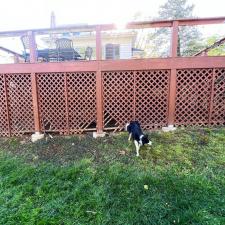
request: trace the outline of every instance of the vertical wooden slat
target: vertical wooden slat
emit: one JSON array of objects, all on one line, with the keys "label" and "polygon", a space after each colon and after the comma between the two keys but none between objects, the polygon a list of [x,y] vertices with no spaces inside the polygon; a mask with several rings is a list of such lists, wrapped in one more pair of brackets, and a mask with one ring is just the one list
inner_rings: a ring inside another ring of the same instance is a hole
[{"label": "vertical wooden slat", "polygon": [[98,26],[96,28],[96,60],[101,60],[102,58],[102,47],[101,32],[101,28],[102,27]]},{"label": "vertical wooden slat", "polygon": [[174,125],[175,119],[175,111],[176,95],[176,69],[172,69],[170,74],[169,87],[169,100],[168,104],[169,102],[168,119],[168,125]]},{"label": "vertical wooden slat", "polygon": [[101,71],[98,70],[96,74],[96,92],[97,108],[97,131],[98,133],[102,133],[103,131],[103,103],[102,86],[102,75]]},{"label": "vertical wooden slat", "polygon": [[11,131],[10,120],[9,111],[8,98],[7,87],[6,78],[6,74],[3,75],[4,83],[4,87],[5,97],[6,111],[7,111],[6,114],[7,118],[5,119],[7,119],[7,123],[9,136],[11,136]]},{"label": "vertical wooden slat", "polygon": [[65,104],[66,108],[66,119],[67,131],[67,135],[70,134],[69,121],[69,115],[68,100],[68,90],[67,79],[67,75],[65,72],[64,76],[65,88],[65,100],[66,106]]},{"label": "vertical wooden slat", "polygon": [[133,100],[133,119],[135,122],[136,118],[136,78],[137,74],[134,70],[133,79],[134,77],[134,84],[133,89],[134,87],[134,92],[133,95],[134,93]]},{"label": "vertical wooden slat", "polygon": [[101,65],[102,53],[101,34],[101,30],[100,26],[97,26],[96,29],[96,59],[98,62],[98,69],[96,72],[96,93],[97,111],[97,133],[102,133],[103,131],[103,103],[102,84],[102,76]]},{"label": "vertical wooden slat", "polygon": [[212,122],[212,115],[213,107],[214,93],[215,78],[215,69],[214,67],[212,73],[212,77],[211,92],[210,98],[209,109],[209,119],[208,124],[210,125]]},{"label": "vertical wooden slat", "polygon": [[40,117],[39,112],[38,99],[37,82],[36,78],[36,74],[33,72],[32,74],[31,72],[31,77],[32,93],[33,109],[34,114],[34,118],[35,132],[40,132],[41,128],[40,127]]},{"label": "vertical wooden slat", "polygon": [[178,21],[173,21],[172,31],[171,46],[171,57],[177,57],[178,40],[178,25],[179,25]]},{"label": "vertical wooden slat", "polygon": [[[169,106],[168,113],[168,125],[174,125],[175,119],[175,109],[176,91],[176,69],[174,68],[172,69],[171,69],[169,85],[169,98],[168,102]],[[172,58],[177,57],[178,38],[178,25],[179,25],[178,21],[173,21],[172,29],[171,46],[171,54],[170,54]]]}]

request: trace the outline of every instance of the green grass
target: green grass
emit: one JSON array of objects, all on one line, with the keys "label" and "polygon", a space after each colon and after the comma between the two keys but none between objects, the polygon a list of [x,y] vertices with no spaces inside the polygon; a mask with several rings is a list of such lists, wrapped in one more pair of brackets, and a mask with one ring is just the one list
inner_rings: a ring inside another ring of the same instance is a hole
[{"label": "green grass", "polygon": [[[122,133],[95,140],[89,136],[57,137],[47,139],[34,144],[27,140],[15,139],[0,139],[0,224],[6,225],[23,224],[68,224],[81,225],[108,224],[139,225],[152,224],[156,225],[165,224],[196,224],[221,225],[225,224],[225,128],[211,129],[192,129],[188,128],[171,133],[153,132],[149,134],[154,144],[150,147],[141,148],[139,159],[135,155],[135,148],[132,142],[127,142],[128,134]],[[146,190],[143,185],[148,185]]]}]

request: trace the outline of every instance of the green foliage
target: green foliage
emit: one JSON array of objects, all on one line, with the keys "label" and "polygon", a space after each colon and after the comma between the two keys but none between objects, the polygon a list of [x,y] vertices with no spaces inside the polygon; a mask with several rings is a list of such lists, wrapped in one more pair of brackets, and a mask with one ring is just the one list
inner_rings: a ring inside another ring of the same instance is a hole
[{"label": "green foliage", "polygon": [[[195,27],[188,27],[184,26],[186,27],[180,27],[179,30],[179,40],[177,52],[178,56],[190,56],[197,52],[201,50],[203,46],[202,45],[200,41],[200,37],[201,35],[197,28]],[[168,0],[165,4],[160,7],[159,11],[159,15],[157,19],[170,19],[193,18],[193,14],[192,13],[194,8],[194,4],[188,4],[188,0]],[[154,36],[155,42],[154,40],[155,46],[160,46],[161,50],[162,49],[159,55],[164,56],[168,56],[169,54],[167,45],[170,44],[170,39],[171,37],[170,30],[166,28],[162,28],[157,30]],[[157,51],[157,48],[153,50]]]},{"label": "green foliage", "polygon": [[[225,43],[223,43],[223,44],[215,48],[211,49],[208,53],[209,56],[224,56],[225,54]],[[207,46],[209,46],[213,44],[222,37],[213,36],[211,37],[207,40]]]},{"label": "green foliage", "polygon": [[159,18],[162,19],[173,19],[188,18],[193,17],[192,14],[194,7],[194,5],[192,4],[188,4],[188,0],[167,0],[167,2],[161,6],[160,5],[159,14]]},{"label": "green foliage", "polygon": [[[90,137],[74,137],[68,138],[58,137],[48,140],[43,140],[37,143],[23,142],[17,139],[0,140],[0,224],[8,225],[15,224],[59,224],[90,225],[125,224],[129,225],[170,224],[207,224],[220,225],[225,224],[225,171],[225,129],[181,129],[172,133],[153,132],[149,134],[154,144],[150,147],[142,147],[140,159],[136,157],[133,143],[127,141],[128,135],[124,133],[95,140]],[[144,185],[148,185],[148,189],[144,189]]]}]

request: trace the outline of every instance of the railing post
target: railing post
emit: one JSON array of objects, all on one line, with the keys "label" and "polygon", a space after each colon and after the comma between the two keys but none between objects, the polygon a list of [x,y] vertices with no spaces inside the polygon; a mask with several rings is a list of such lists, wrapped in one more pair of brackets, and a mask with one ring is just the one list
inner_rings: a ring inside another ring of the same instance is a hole
[{"label": "railing post", "polygon": [[96,60],[102,60],[102,45],[101,30],[101,26],[99,25],[97,26],[96,27]]},{"label": "railing post", "polygon": [[35,134],[32,135],[32,141],[34,142],[38,140],[43,138],[44,136],[44,134],[41,134],[40,119],[38,103],[38,99],[37,84],[36,75],[33,71],[31,74],[32,96],[33,106],[34,118]]},{"label": "railing post", "polygon": [[175,109],[176,93],[176,69],[172,69],[170,74],[169,85],[169,97],[168,101],[169,99],[168,105],[169,103],[168,118],[168,126],[173,126],[175,122]]},{"label": "railing post", "polygon": [[[175,112],[176,94],[176,68],[172,68],[170,73],[169,86],[169,96],[168,103],[169,107],[168,112],[168,127],[165,128],[165,130],[174,130],[175,116]],[[173,58],[177,57],[178,38],[178,21],[173,21],[172,31],[171,44],[171,49],[170,56]]]},{"label": "railing post", "polygon": [[94,133],[94,137],[104,136],[103,129],[103,103],[102,84],[102,77],[101,64],[102,54],[101,35],[101,28],[102,27],[98,26],[96,28],[96,59],[98,64],[98,68],[96,72],[96,94],[97,112],[97,133]]},{"label": "railing post", "polygon": [[171,46],[171,51],[170,56],[173,57],[177,57],[178,40],[178,28],[179,24],[178,21],[173,21],[172,31]]},{"label": "railing post", "polygon": [[66,112],[66,119],[67,129],[66,134],[68,135],[70,134],[69,119],[69,113],[68,98],[68,84],[67,79],[67,75],[65,72],[64,77],[64,82],[65,92],[65,96]]},{"label": "railing post", "polygon": [[31,31],[29,31],[28,34],[29,41],[30,55],[30,63],[33,63],[37,62],[37,56],[36,45],[35,36],[33,32]]}]

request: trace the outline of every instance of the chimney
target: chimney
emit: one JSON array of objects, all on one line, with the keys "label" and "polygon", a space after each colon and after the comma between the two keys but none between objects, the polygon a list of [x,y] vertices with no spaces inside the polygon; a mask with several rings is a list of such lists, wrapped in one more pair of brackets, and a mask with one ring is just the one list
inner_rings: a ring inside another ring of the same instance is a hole
[{"label": "chimney", "polygon": [[56,23],[55,14],[53,10],[51,13],[51,21],[50,28],[55,28],[56,27]]}]

